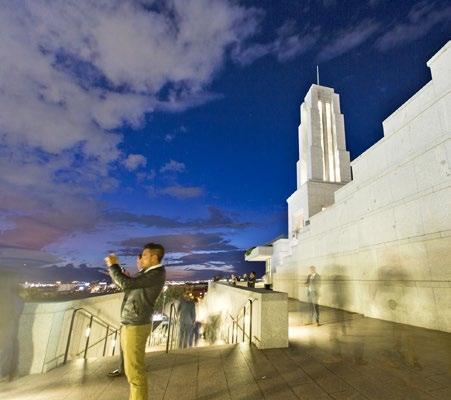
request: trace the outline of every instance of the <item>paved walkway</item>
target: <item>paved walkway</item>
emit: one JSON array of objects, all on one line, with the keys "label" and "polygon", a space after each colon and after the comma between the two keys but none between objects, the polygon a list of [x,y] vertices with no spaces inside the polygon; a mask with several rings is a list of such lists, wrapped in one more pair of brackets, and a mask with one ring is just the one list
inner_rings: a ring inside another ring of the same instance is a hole
[{"label": "paved walkway", "polygon": [[[323,326],[290,326],[290,347],[286,349],[258,350],[245,344],[207,347],[178,351],[168,354],[161,352],[150,353],[147,357],[150,387],[150,400],[174,400],[265,399],[284,400],[299,399],[320,400],[327,399],[380,400],[451,399],[451,335],[362,317],[323,308]],[[85,361],[78,360],[43,375],[28,376],[9,383],[0,383],[0,400],[57,400],[72,399],[93,400],[128,399],[128,386],[124,378],[108,379],[105,374],[117,365],[117,357]],[[291,312],[290,320],[293,325],[305,315],[301,305],[297,315]]]}]

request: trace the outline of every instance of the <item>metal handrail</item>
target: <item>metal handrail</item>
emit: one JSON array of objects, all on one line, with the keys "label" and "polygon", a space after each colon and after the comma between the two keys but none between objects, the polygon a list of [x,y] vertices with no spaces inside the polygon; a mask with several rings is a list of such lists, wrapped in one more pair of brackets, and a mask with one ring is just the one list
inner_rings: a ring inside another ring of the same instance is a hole
[{"label": "metal handrail", "polygon": [[[91,344],[88,348],[89,349],[96,346],[100,343],[101,343],[106,339],[100,339],[95,342],[96,343]],[[85,350],[82,350],[75,354],[78,356],[83,353],[85,353]],[[115,333],[117,332],[113,331],[107,336],[111,336],[115,335]],[[82,358],[86,358],[85,356]],[[113,353],[112,355],[114,355]]]},{"label": "metal handrail", "polygon": [[178,313],[175,306],[175,305],[174,301],[170,306],[170,313],[167,332],[166,353],[168,353],[170,349],[171,350],[172,350],[173,340],[175,325],[177,325],[179,321],[178,317],[179,317]]},{"label": "metal handrail", "polygon": [[[148,339],[148,344],[146,344],[150,347],[154,347],[157,346],[161,344],[161,342],[165,340],[163,337],[166,336],[167,332],[168,326],[167,324],[160,323],[157,327],[156,329],[152,330],[151,334]],[[166,334],[164,333],[164,329],[166,329]]]},{"label": "metal handrail", "polygon": [[[253,303],[258,299],[253,299],[249,298],[244,305],[240,310],[234,318],[230,313],[229,317],[232,321],[232,343],[238,343],[238,329],[240,329],[242,333],[242,342],[245,342],[246,336],[249,340],[249,344],[253,343],[252,342],[252,337]],[[245,319],[246,315],[246,308],[249,303],[250,314],[249,312],[249,334],[246,333]],[[241,327],[239,323],[241,314],[243,314],[243,324]],[[230,342],[229,337],[230,331],[230,327],[229,325],[227,335],[227,341]]]},{"label": "metal handrail", "polygon": [[[108,337],[110,328],[114,328],[111,334],[115,333],[115,340],[117,337],[117,333],[121,329],[111,324],[110,324],[105,321],[84,308],[77,308],[73,310],[71,319],[64,357],[63,364],[66,364],[68,358],[71,341],[72,337],[73,327],[77,313],[82,313],[90,318],[88,328],[90,333],[92,327],[93,321],[100,325],[106,328],[107,332],[105,336],[101,341],[105,340],[103,354],[105,357]],[[97,342],[93,345],[89,346],[90,334],[86,335],[86,340],[84,352],[84,358],[86,358],[88,349],[101,342]],[[113,352],[113,356],[115,347],[114,345]],[[81,352],[77,354],[78,356]]]},{"label": "metal handrail", "polygon": [[[88,350],[93,347],[94,347],[103,341],[105,341],[105,343],[102,356],[106,356],[106,354],[107,342],[109,337],[114,335],[114,338],[116,342],[118,330],[111,330],[111,332],[108,331],[107,335],[103,338],[98,340],[94,343],[89,345]],[[57,361],[61,358],[65,356],[65,354],[60,354],[53,358],[45,361],[45,364],[48,364]],[[77,353],[75,353],[75,356],[79,356],[85,352],[85,348]],[[113,350],[111,355],[114,355],[115,349],[113,346]]]},{"label": "metal handrail", "polygon": [[[88,349],[94,347],[105,340],[107,340],[107,337],[97,340],[94,344],[89,345]],[[108,334],[108,338],[110,336],[116,335],[114,336],[117,337],[117,332],[115,331],[110,331],[112,332]],[[81,351],[75,354],[78,356],[84,353],[86,353],[86,349],[85,349]],[[103,356],[105,356],[105,352],[106,346],[104,346],[104,351]],[[85,358],[86,358],[85,354],[84,357]],[[112,355],[114,355],[113,353]]]}]

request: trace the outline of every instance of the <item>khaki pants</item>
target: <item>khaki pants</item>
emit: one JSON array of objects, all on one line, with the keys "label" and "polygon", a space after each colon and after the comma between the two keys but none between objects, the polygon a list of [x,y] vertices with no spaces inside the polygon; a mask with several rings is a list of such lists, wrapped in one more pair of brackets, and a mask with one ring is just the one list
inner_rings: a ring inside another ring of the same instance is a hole
[{"label": "khaki pants", "polygon": [[130,388],[130,395],[129,400],[148,400],[148,392],[147,375],[145,365],[145,350],[146,342],[151,330],[151,324],[147,324],[145,325],[123,325],[121,331],[121,343],[124,356],[124,366],[125,372]]}]

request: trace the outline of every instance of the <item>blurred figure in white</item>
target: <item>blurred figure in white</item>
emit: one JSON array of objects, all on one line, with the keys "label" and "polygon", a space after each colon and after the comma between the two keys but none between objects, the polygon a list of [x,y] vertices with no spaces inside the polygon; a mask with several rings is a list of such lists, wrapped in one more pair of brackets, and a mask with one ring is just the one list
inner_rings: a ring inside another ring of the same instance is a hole
[{"label": "blurred figure in white", "polygon": [[308,295],[308,299],[310,306],[311,311],[310,320],[309,324],[312,324],[315,319],[317,326],[320,326],[319,317],[320,317],[318,301],[320,293],[321,279],[320,275],[316,271],[316,266],[310,266],[309,273],[305,282],[305,286],[307,287]]}]

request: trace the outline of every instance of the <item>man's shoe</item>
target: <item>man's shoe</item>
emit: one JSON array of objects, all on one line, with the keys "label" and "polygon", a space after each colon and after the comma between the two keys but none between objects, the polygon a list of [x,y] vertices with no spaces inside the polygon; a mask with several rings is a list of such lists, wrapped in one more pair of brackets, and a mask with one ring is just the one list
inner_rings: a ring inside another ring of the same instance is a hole
[{"label": "man's shoe", "polygon": [[322,325],[318,322],[317,321],[317,326],[321,326]]},{"label": "man's shoe", "polygon": [[107,373],[107,376],[112,377],[119,377],[124,376],[124,373],[118,369],[116,369],[112,371]]}]

